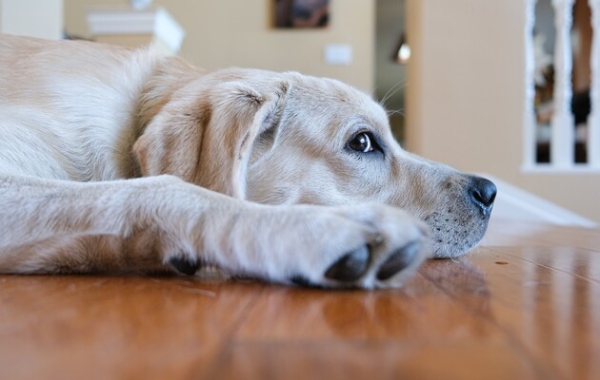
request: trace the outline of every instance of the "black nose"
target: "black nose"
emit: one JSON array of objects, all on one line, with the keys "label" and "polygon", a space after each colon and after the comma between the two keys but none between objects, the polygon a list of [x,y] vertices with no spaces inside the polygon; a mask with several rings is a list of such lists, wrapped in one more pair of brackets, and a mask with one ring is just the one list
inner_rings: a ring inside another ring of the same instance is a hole
[{"label": "black nose", "polygon": [[470,181],[469,191],[469,195],[474,203],[485,211],[489,211],[495,199],[497,192],[496,185],[495,187],[494,183],[486,179],[479,177],[472,177]]}]

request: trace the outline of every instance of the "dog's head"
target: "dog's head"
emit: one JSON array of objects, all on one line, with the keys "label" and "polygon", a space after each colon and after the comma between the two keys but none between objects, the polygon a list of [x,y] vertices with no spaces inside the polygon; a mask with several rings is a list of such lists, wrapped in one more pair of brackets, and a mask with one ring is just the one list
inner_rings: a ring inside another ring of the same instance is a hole
[{"label": "dog's head", "polygon": [[305,76],[295,73],[275,73],[256,70],[231,69],[207,74],[176,87],[166,98],[156,95],[147,96],[148,104],[142,106],[142,111],[151,115],[143,134],[133,147],[143,175],[173,174],[204,187],[236,197],[269,204],[285,204],[304,203],[339,205],[366,202],[381,202],[399,207],[428,223],[431,228],[434,257],[448,257],[460,255],[478,243],[484,234],[496,194],[495,185],[484,179],[467,175],[441,164],[425,160],[403,150],[391,134],[386,112],[366,94],[335,80]]}]

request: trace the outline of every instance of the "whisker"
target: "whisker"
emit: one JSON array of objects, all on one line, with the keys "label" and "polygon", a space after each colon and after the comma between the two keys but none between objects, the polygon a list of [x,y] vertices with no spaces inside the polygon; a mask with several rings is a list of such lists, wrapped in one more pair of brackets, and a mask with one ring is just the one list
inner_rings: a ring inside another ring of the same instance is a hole
[{"label": "whisker", "polygon": [[380,104],[382,104],[385,108],[385,105],[386,101],[394,95],[400,90],[406,87],[406,80],[403,79],[395,84],[387,91],[382,100],[380,100]]},{"label": "whisker", "polygon": [[387,114],[389,118],[390,117],[394,115],[399,115],[403,117],[407,116],[404,113],[402,109],[397,109],[399,110],[387,110]]}]

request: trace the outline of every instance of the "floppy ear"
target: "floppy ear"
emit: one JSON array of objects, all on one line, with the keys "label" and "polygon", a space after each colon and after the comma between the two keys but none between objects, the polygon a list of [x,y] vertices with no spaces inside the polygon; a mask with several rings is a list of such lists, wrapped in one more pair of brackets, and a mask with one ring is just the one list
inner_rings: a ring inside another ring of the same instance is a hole
[{"label": "floppy ear", "polygon": [[136,142],[133,149],[143,176],[164,174],[171,174],[203,187],[241,199],[246,198],[246,176],[248,163],[254,143],[261,137],[266,141],[273,139],[280,122],[288,90],[288,83],[282,79],[275,79],[253,85],[243,80],[222,82],[197,91],[183,91],[174,95],[169,102],[156,115],[148,125],[142,135]]}]

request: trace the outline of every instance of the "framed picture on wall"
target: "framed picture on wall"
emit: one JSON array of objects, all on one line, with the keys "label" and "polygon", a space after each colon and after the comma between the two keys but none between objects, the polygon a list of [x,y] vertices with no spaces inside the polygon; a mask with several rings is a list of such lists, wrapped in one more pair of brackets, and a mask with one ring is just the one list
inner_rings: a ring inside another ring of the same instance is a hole
[{"label": "framed picture on wall", "polygon": [[274,0],[274,24],[276,28],[323,28],[328,25],[330,16],[329,11],[329,6],[330,0]]}]

